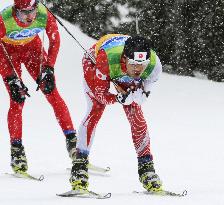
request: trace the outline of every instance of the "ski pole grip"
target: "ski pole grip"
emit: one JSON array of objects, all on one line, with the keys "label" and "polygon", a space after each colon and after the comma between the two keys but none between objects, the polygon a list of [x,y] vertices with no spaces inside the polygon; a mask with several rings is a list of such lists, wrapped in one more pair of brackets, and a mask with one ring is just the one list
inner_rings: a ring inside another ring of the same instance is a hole
[{"label": "ski pole grip", "polygon": [[27,91],[26,94],[28,97],[31,97],[29,93]]},{"label": "ski pole grip", "polygon": [[36,89],[37,92],[40,88],[39,83]]}]

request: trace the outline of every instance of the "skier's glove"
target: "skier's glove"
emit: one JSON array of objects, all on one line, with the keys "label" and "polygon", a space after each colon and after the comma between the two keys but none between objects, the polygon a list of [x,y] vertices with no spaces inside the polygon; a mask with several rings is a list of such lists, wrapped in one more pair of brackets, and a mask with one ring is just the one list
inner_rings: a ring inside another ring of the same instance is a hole
[{"label": "skier's glove", "polygon": [[116,98],[118,102],[124,105],[130,105],[133,101],[133,94],[131,90],[130,89],[125,93],[121,93],[121,92],[117,94]]},{"label": "skier's glove", "polygon": [[139,105],[141,105],[145,102],[148,97],[150,93],[150,91],[146,92],[141,88],[138,88],[137,90],[133,92],[133,101]]},{"label": "skier's glove", "polygon": [[44,66],[43,66],[42,70],[36,81],[36,82],[38,85],[37,89],[38,91],[41,86],[42,89],[44,94],[49,94],[54,90],[55,86],[54,69],[53,67],[46,65]]},{"label": "skier's glove", "polygon": [[18,103],[23,103],[25,101],[26,97],[26,94],[29,98],[31,96],[28,93],[28,89],[24,84],[17,76],[13,75],[12,75],[10,76],[9,76],[5,78],[5,82],[7,82],[9,86],[10,90],[10,93],[12,100]]}]

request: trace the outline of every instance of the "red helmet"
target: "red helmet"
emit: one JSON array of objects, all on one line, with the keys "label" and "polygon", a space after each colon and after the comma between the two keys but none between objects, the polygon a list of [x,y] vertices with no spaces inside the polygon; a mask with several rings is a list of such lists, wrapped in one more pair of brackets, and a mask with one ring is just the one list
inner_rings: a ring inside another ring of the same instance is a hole
[{"label": "red helmet", "polygon": [[38,0],[14,0],[14,5],[16,9],[27,9],[32,8],[36,6],[38,2]]}]

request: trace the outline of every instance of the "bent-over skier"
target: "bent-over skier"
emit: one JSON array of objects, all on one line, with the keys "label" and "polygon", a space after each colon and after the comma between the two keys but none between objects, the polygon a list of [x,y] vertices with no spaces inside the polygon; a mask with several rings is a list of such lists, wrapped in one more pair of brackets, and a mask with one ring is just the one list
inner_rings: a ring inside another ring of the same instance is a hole
[{"label": "bent-over skier", "polygon": [[[73,161],[70,179],[72,190],[77,191],[88,191],[88,157],[95,133],[95,129],[105,109],[106,105],[113,104],[117,102],[122,105],[131,127],[132,137],[138,160],[138,169],[139,179],[143,186],[148,191],[158,191],[162,190],[162,184],[160,178],[156,173],[154,167],[152,154],[150,148],[150,140],[147,125],[142,112],[141,105],[149,96],[152,84],[158,80],[159,75],[162,71],[162,66],[159,58],[152,49],[150,43],[146,38],[139,36],[134,37],[118,34],[108,34],[96,42],[84,56],[82,62],[83,66],[85,90],[88,106],[88,111],[80,126],[78,134],[76,158]],[[119,93],[116,95],[109,92],[110,82],[112,82]],[[94,56],[96,60],[96,65],[89,56],[90,55]]]}]

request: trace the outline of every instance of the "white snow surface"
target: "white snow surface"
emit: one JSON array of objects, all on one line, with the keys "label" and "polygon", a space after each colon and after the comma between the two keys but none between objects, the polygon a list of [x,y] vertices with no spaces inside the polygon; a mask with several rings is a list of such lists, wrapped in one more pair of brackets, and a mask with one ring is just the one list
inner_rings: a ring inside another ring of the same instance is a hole
[{"label": "white snow surface", "polygon": [[[36,176],[43,174],[46,180],[40,182],[14,178],[4,174],[11,171],[10,162],[10,150],[9,135],[7,127],[7,115],[9,104],[9,98],[1,79],[0,84],[0,97],[1,101],[0,114],[0,205],[7,205],[57,205],[62,204],[71,205],[98,204],[110,205],[127,203],[129,205],[141,204],[160,205],[224,205],[224,199],[224,168],[223,164],[224,158],[224,139],[222,139],[224,131],[223,121],[224,117],[224,84],[194,78],[163,74],[154,87],[153,91],[148,100],[143,106],[144,113],[148,123],[151,140],[151,147],[154,158],[155,167],[164,184],[164,188],[181,193],[184,189],[188,189],[188,195],[183,198],[134,195],[133,190],[143,190],[137,176],[137,160],[131,138],[130,128],[121,106],[117,104],[108,106],[96,130],[96,137],[90,155],[90,159],[94,164],[111,167],[111,172],[105,176],[90,174],[90,189],[99,192],[112,192],[112,197],[106,200],[71,198],[61,198],[55,195],[70,190],[69,173],[66,168],[72,166],[65,147],[65,140],[62,132],[54,116],[52,109],[45,99],[41,92],[35,92],[36,84],[31,78],[24,67],[23,79],[32,97],[27,99],[23,115],[23,140],[29,164],[29,172]],[[73,39],[59,25],[61,34],[61,47],[55,68],[58,88],[69,108],[74,123],[77,129],[86,111],[86,103],[82,88],[82,82],[83,78],[81,62],[83,52]],[[95,41],[84,34],[75,26],[63,21],[65,25],[85,48],[90,47]],[[6,5],[12,1],[0,1],[0,10]]]}]

